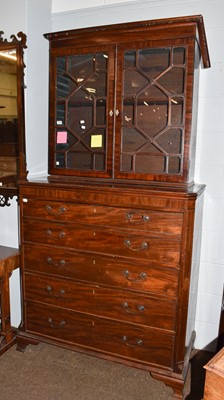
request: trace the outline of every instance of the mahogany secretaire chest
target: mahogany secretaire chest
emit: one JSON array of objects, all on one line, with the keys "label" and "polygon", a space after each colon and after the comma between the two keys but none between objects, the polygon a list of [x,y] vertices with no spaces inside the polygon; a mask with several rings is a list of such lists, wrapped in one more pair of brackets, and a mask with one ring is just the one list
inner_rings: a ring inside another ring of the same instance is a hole
[{"label": "mahogany secretaire chest", "polygon": [[147,370],[156,378],[171,386],[177,399],[183,399],[183,389],[188,369],[189,359],[195,336],[194,326],[200,247],[200,232],[204,185],[194,184],[198,73],[201,60],[205,68],[210,66],[202,16],[186,17],[104,26],[45,34],[50,43],[49,157],[49,177],[37,180],[30,180],[20,184],[23,307],[23,316],[17,340],[20,348],[31,342],[44,341]]}]

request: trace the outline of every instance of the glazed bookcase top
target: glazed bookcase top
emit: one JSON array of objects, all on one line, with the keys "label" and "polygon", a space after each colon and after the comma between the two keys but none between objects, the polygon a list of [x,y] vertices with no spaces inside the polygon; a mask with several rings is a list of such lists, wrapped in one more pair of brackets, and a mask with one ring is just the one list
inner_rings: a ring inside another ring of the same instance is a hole
[{"label": "glazed bookcase top", "polygon": [[205,68],[211,67],[202,15],[193,16],[86,28],[45,34],[50,43],[50,104],[49,127],[49,173],[52,179],[68,178],[78,180],[84,178],[114,181],[156,182],[165,184],[192,185],[194,181],[194,174],[196,143],[196,135],[198,72],[200,60]]}]

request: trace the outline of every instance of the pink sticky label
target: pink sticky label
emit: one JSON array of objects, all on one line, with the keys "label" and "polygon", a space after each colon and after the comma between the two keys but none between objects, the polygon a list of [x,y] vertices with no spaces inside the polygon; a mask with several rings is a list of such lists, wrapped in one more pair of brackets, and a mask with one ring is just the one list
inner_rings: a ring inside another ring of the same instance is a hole
[{"label": "pink sticky label", "polygon": [[57,134],[57,144],[66,144],[67,142],[67,131],[58,131]]}]

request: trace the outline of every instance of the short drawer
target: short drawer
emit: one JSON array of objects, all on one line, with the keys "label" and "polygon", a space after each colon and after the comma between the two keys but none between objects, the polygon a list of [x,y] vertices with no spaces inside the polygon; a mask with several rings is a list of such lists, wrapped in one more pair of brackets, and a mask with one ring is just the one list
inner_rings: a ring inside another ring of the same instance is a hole
[{"label": "short drawer", "polygon": [[43,218],[46,220],[55,220],[67,222],[73,222],[80,223],[103,226],[114,226],[126,229],[145,231],[176,235],[181,235],[182,231],[183,214],[179,213],[153,211],[151,210],[127,208],[123,208],[95,205],[88,205],[72,203],[63,203],[51,201],[50,202],[33,199],[27,199],[28,201],[23,203],[23,215],[28,217]]},{"label": "short drawer", "polygon": [[179,240],[167,237],[163,238],[149,235],[135,235],[128,231],[109,229],[98,227],[90,227],[86,225],[56,223],[45,221],[38,222],[33,219],[23,218],[24,240],[27,242],[33,242],[47,244],[96,253],[121,256],[136,259],[141,259],[174,264],[178,266],[180,259],[180,248],[181,244]]},{"label": "short drawer", "polygon": [[172,368],[172,364],[174,347],[174,336],[170,334],[153,330],[149,328],[134,326],[127,323],[121,323],[98,317],[84,314],[60,308],[26,301],[26,318],[27,332],[35,334],[47,338],[55,339],[59,342],[72,344],[81,347],[117,357],[145,364],[152,364],[169,368]]},{"label": "short drawer", "polygon": [[30,272],[35,271],[39,273],[48,274],[60,277],[74,279],[80,281],[102,284],[137,291],[155,294],[165,295],[171,297],[177,297],[177,292],[179,269],[152,263],[149,265],[148,261],[141,260],[140,264],[133,260],[126,261],[118,257],[95,255],[72,251],[46,245],[36,244],[30,244],[26,243],[24,246],[24,262],[25,270]]},{"label": "short drawer", "polygon": [[175,301],[146,296],[125,291],[111,289],[97,286],[93,286],[69,282],[45,276],[40,276],[32,274],[25,274],[25,297],[26,299],[58,306],[68,308],[76,311],[129,322],[136,324],[144,325],[174,331],[175,327],[176,305]]}]

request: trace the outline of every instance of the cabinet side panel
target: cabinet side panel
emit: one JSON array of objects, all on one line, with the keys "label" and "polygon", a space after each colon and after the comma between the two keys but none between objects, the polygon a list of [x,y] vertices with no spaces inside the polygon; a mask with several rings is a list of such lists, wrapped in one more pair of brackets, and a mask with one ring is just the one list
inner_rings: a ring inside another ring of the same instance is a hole
[{"label": "cabinet side panel", "polygon": [[198,199],[196,203],[195,216],[194,230],[193,239],[193,245],[192,258],[190,286],[189,300],[188,311],[187,328],[186,339],[186,346],[188,346],[191,336],[192,332],[195,328],[195,322],[197,301],[197,297],[199,276],[200,257],[201,249],[202,220],[203,215],[203,211],[204,193]]},{"label": "cabinet side panel", "polygon": [[198,96],[199,76],[200,72],[199,68],[200,60],[200,52],[197,41],[195,43],[195,51],[194,78],[193,91],[192,108],[192,112],[191,133],[191,140],[189,154],[189,182],[194,181],[195,165],[196,140],[197,134],[197,127],[198,105]]}]

